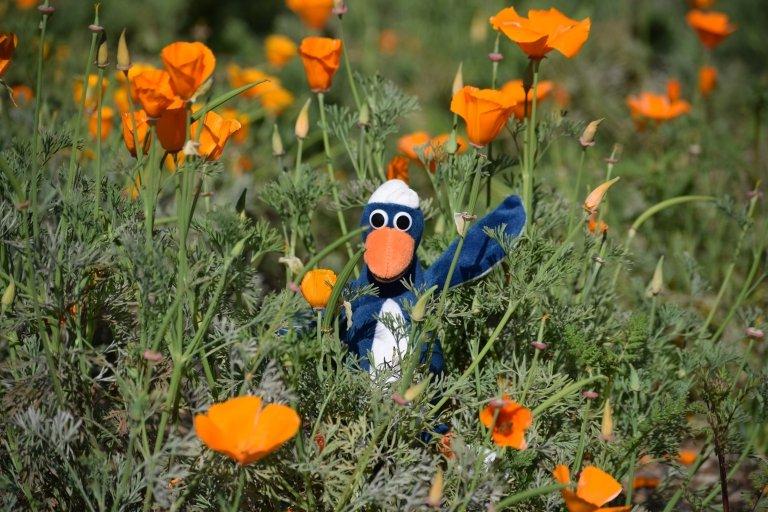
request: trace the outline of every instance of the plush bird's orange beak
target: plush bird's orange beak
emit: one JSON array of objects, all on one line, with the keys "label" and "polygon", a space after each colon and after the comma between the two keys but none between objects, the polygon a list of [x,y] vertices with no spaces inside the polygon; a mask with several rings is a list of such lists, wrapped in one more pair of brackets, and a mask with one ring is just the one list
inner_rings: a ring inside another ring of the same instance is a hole
[{"label": "plush bird's orange beak", "polygon": [[364,260],[369,269],[376,278],[383,282],[390,282],[399,279],[408,268],[413,258],[415,247],[415,240],[405,232],[392,228],[384,227],[371,232],[366,238]]}]

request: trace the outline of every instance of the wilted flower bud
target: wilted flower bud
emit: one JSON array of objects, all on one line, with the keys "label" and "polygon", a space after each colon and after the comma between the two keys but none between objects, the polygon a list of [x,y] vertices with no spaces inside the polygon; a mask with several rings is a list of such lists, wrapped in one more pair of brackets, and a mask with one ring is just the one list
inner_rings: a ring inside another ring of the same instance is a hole
[{"label": "wilted flower bud", "polygon": [[117,56],[117,63],[116,68],[121,71],[127,73],[131,66],[131,59],[129,49],[126,40],[126,30],[125,27],[121,33],[118,43]]},{"label": "wilted flower bud", "polygon": [[0,312],[5,312],[10,305],[11,305],[15,298],[16,287],[15,283],[13,279],[11,279],[4,292],[0,301]]},{"label": "wilted flower bud", "polygon": [[658,261],[654,271],[653,276],[646,290],[646,297],[654,297],[660,294],[662,290],[663,286],[663,268],[664,256],[661,256]]},{"label": "wilted flower bud", "polygon": [[478,218],[474,215],[471,215],[467,212],[458,212],[454,214],[454,219],[457,231],[460,237],[464,237],[468,228],[470,222]]},{"label": "wilted flower bud", "polygon": [[411,320],[415,322],[419,322],[423,320],[425,314],[426,306],[433,292],[437,289],[437,285],[430,288],[423,293],[417,300],[411,311]]},{"label": "wilted flower bud", "polygon": [[353,322],[353,313],[352,306],[350,302],[345,300],[342,304],[343,309],[345,313],[346,323],[347,330],[351,329]]},{"label": "wilted flower bud", "polygon": [[580,144],[584,148],[590,147],[595,144],[594,139],[596,135],[599,124],[604,120],[601,118],[596,120],[592,121],[587,125],[579,139]]},{"label": "wilted flower bud", "polygon": [[601,426],[601,438],[606,441],[611,441],[613,438],[613,427],[612,408],[610,403],[610,399],[608,398],[605,403],[603,411]]},{"label": "wilted flower bud", "polygon": [[443,488],[443,474],[442,469],[438,468],[432,482],[426,502],[427,505],[436,509],[441,507]]},{"label": "wilted flower bud", "polygon": [[301,140],[306,139],[309,129],[309,116],[308,111],[311,103],[311,99],[308,99],[302,108],[299,114],[295,124],[295,128],[294,132],[296,137]]},{"label": "wilted flower bud", "polygon": [[417,384],[412,386],[404,393],[403,397],[408,403],[412,402],[421,395],[426,388],[429,383],[429,379],[426,378]]},{"label": "wilted flower bud", "polygon": [[199,152],[198,150],[200,143],[196,141],[191,140],[187,140],[183,146],[182,153],[187,157],[195,156],[199,156]]},{"label": "wilted flower bud", "polygon": [[749,327],[745,330],[745,334],[750,338],[754,340],[762,340],[764,337],[764,332],[761,330],[754,327]]},{"label": "wilted flower bud", "polygon": [[587,197],[583,206],[586,212],[592,214],[598,209],[607,191],[614,183],[621,178],[617,177],[603,183],[593,190]]},{"label": "wilted flower bud", "polygon": [[303,264],[300,259],[295,256],[284,256],[279,258],[278,262],[285,265],[291,272],[295,274],[299,274],[303,269]]},{"label": "wilted flower bud", "polygon": [[464,87],[463,78],[463,63],[460,64],[454,78],[452,86],[452,96],[454,96]]},{"label": "wilted flower bud", "polygon": [[367,127],[370,123],[370,108],[366,100],[362,105],[359,112],[358,119],[358,126],[363,127]]},{"label": "wilted flower bud", "polygon": [[107,40],[106,33],[102,31],[100,36],[100,40],[97,53],[97,59],[96,63],[97,67],[102,69],[107,67],[109,63],[109,57]]},{"label": "wilted flower bud", "polygon": [[273,126],[272,143],[272,150],[273,156],[281,156],[285,154],[283,143],[278,129],[276,124]]}]

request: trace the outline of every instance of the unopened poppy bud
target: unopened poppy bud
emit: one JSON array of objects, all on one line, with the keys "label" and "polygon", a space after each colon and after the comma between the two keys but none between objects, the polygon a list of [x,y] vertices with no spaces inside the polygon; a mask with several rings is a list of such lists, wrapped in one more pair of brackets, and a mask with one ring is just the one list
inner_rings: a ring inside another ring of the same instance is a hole
[{"label": "unopened poppy bud", "polygon": [[455,155],[459,148],[456,132],[456,129],[452,130],[448,140],[445,144],[444,148],[446,153],[450,155]]},{"label": "unopened poppy bud", "polygon": [[306,139],[309,129],[309,113],[308,113],[311,102],[311,100],[307,100],[300,112],[297,119],[295,124],[295,128],[294,132],[296,137],[301,140]]},{"label": "unopened poppy bud", "polygon": [[276,124],[273,126],[272,143],[272,150],[273,156],[281,156],[285,154],[283,143],[278,129]]},{"label": "unopened poppy bud", "polygon": [[119,70],[127,73],[131,66],[131,59],[129,50],[126,39],[126,29],[122,30],[118,43],[117,56],[117,63],[116,68]]},{"label": "unopened poppy bud", "polygon": [[661,256],[658,261],[656,266],[651,280],[646,290],[646,297],[654,297],[660,294],[662,290],[663,286],[663,268],[664,256]]},{"label": "unopened poppy bud", "polygon": [[98,48],[96,66],[102,69],[107,67],[109,63],[109,57],[107,39],[105,32],[101,32],[100,42]]},{"label": "unopened poppy bud", "polygon": [[454,78],[452,86],[452,96],[454,96],[464,87],[463,78],[463,63],[460,64]]},{"label": "unopened poppy bud", "polygon": [[762,340],[764,337],[764,332],[761,330],[754,327],[749,327],[745,330],[745,334],[750,338],[754,340]]},{"label": "unopened poppy bud", "polygon": [[370,108],[367,102],[364,102],[361,107],[359,112],[358,119],[358,127],[367,127],[370,123]]},{"label": "unopened poppy bud", "polygon": [[16,288],[15,281],[11,279],[4,292],[0,301],[0,313],[4,313],[7,309],[13,302],[15,298]]},{"label": "unopened poppy bud", "polygon": [[230,253],[231,258],[237,258],[243,254],[244,248],[246,240],[244,237],[243,239],[239,240],[232,249]]},{"label": "unopened poppy bud", "polygon": [[443,472],[439,467],[433,479],[427,499],[426,504],[431,507],[436,509],[440,509],[442,500],[443,490]]},{"label": "unopened poppy bud", "polygon": [[590,399],[594,399],[598,398],[599,394],[596,392],[592,390],[587,390],[582,392],[582,396],[585,398]]},{"label": "unopened poppy bud", "polygon": [[433,292],[437,289],[437,285],[430,288],[423,293],[418,299],[413,308],[411,312],[411,320],[415,322],[419,322],[424,319],[426,307]]},{"label": "unopened poppy bud", "polygon": [[604,120],[601,118],[590,122],[586,127],[583,132],[579,140],[580,143],[583,148],[591,147],[595,144],[594,139],[596,135],[599,124]]},{"label": "unopened poppy bud", "polygon": [[603,411],[601,426],[601,438],[606,441],[611,441],[613,438],[613,427],[612,408],[610,403],[610,399],[606,399]]},{"label": "unopened poppy bud", "polygon": [[429,379],[425,379],[418,383],[408,388],[402,397],[408,402],[412,402],[420,396],[426,388],[429,383]]},{"label": "unopened poppy bud", "polygon": [[603,183],[593,190],[587,197],[583,206],[585,211],[591,214],[597,211],[607,191],[614,183],[621,178],[617,177]]},{"label": "unopened poppy bud", "polygon": [[527,96],[528,91],[530,91],[533,86],[534,78],[534,59],[529,59],[528,63],[524,71],[522,82],[523,88]]},{"label": "unopened poppy bud", "polygon": [[460,237],[464,237],[468,228],[470,222],[478,218],[474,215],[471,215],[467,212],[458,212],[454,214],[454,219],[457,231]]},{"label": "unopened poppy bud", "polygon": [[346,322],[346,326],[348,330],[352,328],[353,322],[353,313],[352,306],[350,302],[345,300],[342,304],[343,309],[345,314]]},{"label": "unopened poppy bud", "polygon": [[491,62],[499,62],[503,60],[503,54],[498,52],[493,52],[488,54],[488,57]]},{"label": "unopened poppy bud", "polygon": [[300,259],[295,256],[284,256],[279,258],[278,262],[285,265],[291,272],[295,274],[299,274],[303,269],[303,264]]}]

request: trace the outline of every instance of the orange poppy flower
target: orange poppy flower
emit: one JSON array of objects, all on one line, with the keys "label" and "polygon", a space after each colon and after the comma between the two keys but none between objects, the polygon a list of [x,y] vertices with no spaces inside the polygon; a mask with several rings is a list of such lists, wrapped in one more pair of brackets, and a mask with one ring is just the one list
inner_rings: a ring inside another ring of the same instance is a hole
[{"label": "orange poppy flower", "polygon": [[258,98],[262,93],[270,88],[280,84],[280,80],[256,68],[242,68],[235,64],[230,64],[227,68],[227,72],[230,85],[234,88],[238,88],[254,82],[265,81],[248,89],[241,94],[247,98]]},{"label": "orange poppy flower", "polygon": [[[151,141],[151,137],[148,137],[150,129],[148,115],[142,110],[133,112],[132,116],[129,112],[121,114],[121,120],[123,139],[126,147],[132,156],[137,157],[135,142],[136,137],[143,148],[144,155],[148,151]],[[134,136],[134,125],[135,123],[137,137]]]},{"label": "orange poppy flower", "polygon": [[[114,110],[107,106],[101,108],[101,137],[102,141],[106,140],[113,128],[114,116]],[[88,126],[89,133],[92,138],[96,139],[98,135],[98,112],[93,112],[90,116]]]},{"label": "orange poppy flower", "polygon": [[280,114],[293,104],[295,99],[292,93],[277,83],[267,88],[259,95],[259,100],[262,106],[266,111],[274,116],[276,116]]},{"label": "orange poppy flower", "polygon": [[303,23],[312,28],[317,29],[322,29],[325,25],[332,12],[334,4],[334,0],[286,0],[286,4],[288,8],[299,16]]},{"label": "orange poppy flower", "polygon": [[514,101],[501,91],[492,89],[480,89],[470,86],[465,86],[454,95],[450,107],[451,111],[463,118],[466,124],[467,133],[470,143],[478,147],[483,147],[496,138],[499,133],[506,124],[514,109],[515,105]]},{"label": "orange poppy flower", "polygon": [[151,68],[143,70],[134,76],[131,83],[132,88],[132,92],[136,97],[143,109],[150,118],[159,118],[165,110],[176,100],[176,96],[171,86],[171,77],[169,73],[163,70]]},{"label": "orange poppy flower", "polygon": [[671,102],[675,102],[681,99],[681,85],[679,80],[673,79],[667,82],[667,96]]},{"label": "orange poppy flower", "polygon": [[[533,95],[533,89],[529,90],[527,96],[525,93],[522,79],[516,79],[508,82],[503,85],[500,90],[510,98],[515,104],[513,112],[516,119],[523,119],[527,116],[531,116]],[[547,99],[554,89],[554,83],[550,81],[545,80],[539,82],[537,86],[536,93],[537,103]]]},{"label": "orange poppy flower", "polygon": [[407,157],[400,155],[396,155],[388,163],[386,171],[387,180],[398,179],[407,183],[409,182],[409,160]]},{"label": "orange poppy flower", "polygon": [[[561,493],[569,512],[627,512],[631,511],[632,506],[602,507],[607,503],[614,499],[621,493],[622,487],[613,477],[595,466],[586,466],[580,474],[575,492],[568,488],[561,489]],[[566,484],[571,484],[569,469],[563,465],[557,465],[552,473],[557,483]]]},{"label": "orange poppy flower", "polygon": [[599,234],[603,234],[607,233],[608,229],[608,225],[603,221],[597,219],[597,212],[595,211],[589,215],[587,225],[588,230],[592,235]]},{"label": "orange poppy flower", "polygon": [[324,309],[330,297],[337,278],[336,274],[331,269],[314,269],[307,272],[301,281],[300,288],[302,295],[312,308],[317,309]]},{"label": "orange poppy flower", "polygon": [[394,55],[397,50],[399,42],[399,38],[398,33],[391,29],[385,29],[381,31],[379,38],[379,49],[382,54],[389,55]]},{"label": "orange poppy flower", "polygon": [[646,119],[658,122],[664,122],[685,114],[690,110],[691,106],[687,101],[683,100],[672,101],[667,95],[661,95],[643,91],[640,95],[627,97],[627,103],[632,115],[635,119],[642,120]]},{"label": "orange poppy flower", "polygon": [[34,92],[31,87],[23,84],[18,84],[11,87],[12,94],[13,98],[17,105],[22,106],[29,104],[34,98]]},{"label": "orange poppy flower", "polygon": [[531,426],[533,417],[531,411],[523,406],[509,399],[505,394],[501,400],[495,400],[488,404],[480,413],[480,420],[484,426],[492,430],[492,440],[497,446],[510,447],[520,450],[526,449],[525,431]]},{"label": "orange poppy flower", "polygon": [[259,460],[274,452],[283,444],[297,434],[301,421],[295,410],[288,406],[279,404],[269,404],[264,407],[261,398],[254,396],[240,396],[212,405],[206,413],[196,415],[194,419],[195,434],[210,449],[228,456],[243,466]]},{"label": "orange poppy flower", "polygon": [[[201,157],[209,161],[218,160],[221,156],[228,139],[236,133],[241,127],[240,121],[232,119],[227,119],[215,112],[211,111],[205,115],[202,132],[200,134],[198,151]],[[199,121],[192,124],[191,129],[191,133],[196,137]]]},{"label": "orange poppy flower", "polygon": [[37,6],[39,2],[39,0],[16,0],[16,5],[18,9],[23,10],[27,10]]},{"label": "orange poppy flower", "polygon": [[0,32],[0,77],[4,74],[10,65],[18,43],[18,38],[16,34],[8,32]]},{"label": "orange poppy flower", "polygon": [[658,487],[661,482],[659,478],[646,476],[636,476],[633,480],[633,489],[637,490],[640,489],[654,489]]},{"label": "orange poppy flower", "polygon": [[175,153],[183,149],[187,136],[187,129],[186,125],[187,115],[187,110],[183,101],[177,98],[161,115],[157,120],[156,124],[157,136],[162,147],[169,153]]},{"label": "orange poppy flower", "polygon": [[588,38],[591,24],[590,18],[579,21],[569,18],[555,8],[547,10],[529,10],[527,18],[519,15],[513,7],[504,8],[489,20],[494,30],[499,30],[518,45],[531,59],[541,59],[552,50],[556,50],[568,58],[575,56],[580,50]]},{"label": "orange poppy flower", "polygon": [[[99,79],[97,74],[90,74],[88,78],[88,84],[85,90],[85,108],[90,111],[95,109],[97,107],[98,99],[98,90],[97,88]],[[82,78],[76,80],[73,89],[73,97],[75,104],[80,104],[82,101],[84,88]],[[105,77],[101,83],[101,94],[104,94],[108,85],[108,81]]]},{"label": "orange poppy flower", "polygon": [[330,89],[334,75],[340,66],[340,60],[342,49],[342,40],[319,37],[306,37],[302,42],[299,48],[299,52],[304,66],[305,72],[310,88],[313,92],[324,92]]},{"label": "orange poppy flower", "polygon": [[286,65],[292,59],[297,55],[297,47],[293,40],[286,36],[274,34],[266,37],[264,42],[267,61],[273,66],[279,69]]},{"label": "orange poppy flower", "polygon": [[697,459],[699,454],[697,450],[689,449],[680,449],[678,456],[678,460],[682,465],[689,466],[693,464]]},{"label": "orange poppy flower", "polygon": [[199,89],[212,75],[216,64],[216,60],[211,50],[201,42],[175,42],[165,47],[161,52],[161,58],[170,77],[170,84],[176,95],[187,101],[194,97]]},{"label": "orange poppy flower", "polygon": [[400,137],[397,142],[397,150],[404,155],[413,160],[419,161],[419,152],[424,152],[431,139],[429,133],[422,131],[417,131]]},{"label": "orange poppy flower", "polygon": [[731,23],[726,13],[711,11],[707,12],[695,9],[688,12],[686,19],[687,23],[694,29],[703,45],[712,50],[728,36],[736,31],[736,26]]},{"label": "orange poppy flower", "polygon": [[233,140],[237,143],[241,143],[246,142],[249,131],[249,119],[248,115],[233,108],[229,107],[224,109],[220,112],[223,118],[237,120],[241,125],[241,129],[236,132],[233,136]]},{"label": "orange poppy flower", "polygon": [[717,85],[718,73],[715,67],[709,66],[704,66],[700,68],[698,75],[698,84],[699,90],[703,97],[708,97],[713,92]]}]

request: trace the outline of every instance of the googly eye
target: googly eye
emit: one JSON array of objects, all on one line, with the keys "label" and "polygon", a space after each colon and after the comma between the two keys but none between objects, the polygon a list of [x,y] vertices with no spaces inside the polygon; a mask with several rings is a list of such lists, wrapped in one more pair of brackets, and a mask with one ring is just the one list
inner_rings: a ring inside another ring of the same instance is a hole
[{"label": "googly eye", "polygon": [[383,227],[387,225],[388,220],[388,216],[386,212],[380,209],[372,211],[369,217],[369,222],[370,226],[374,229],[378,229]]},{"label": "googly eye", "polygon": [[397,229],[403,231],[407,231],[412,225],[412,219],[411,215],[406,212],[400,212],[395,215],[394,220],[394,224]]}]

